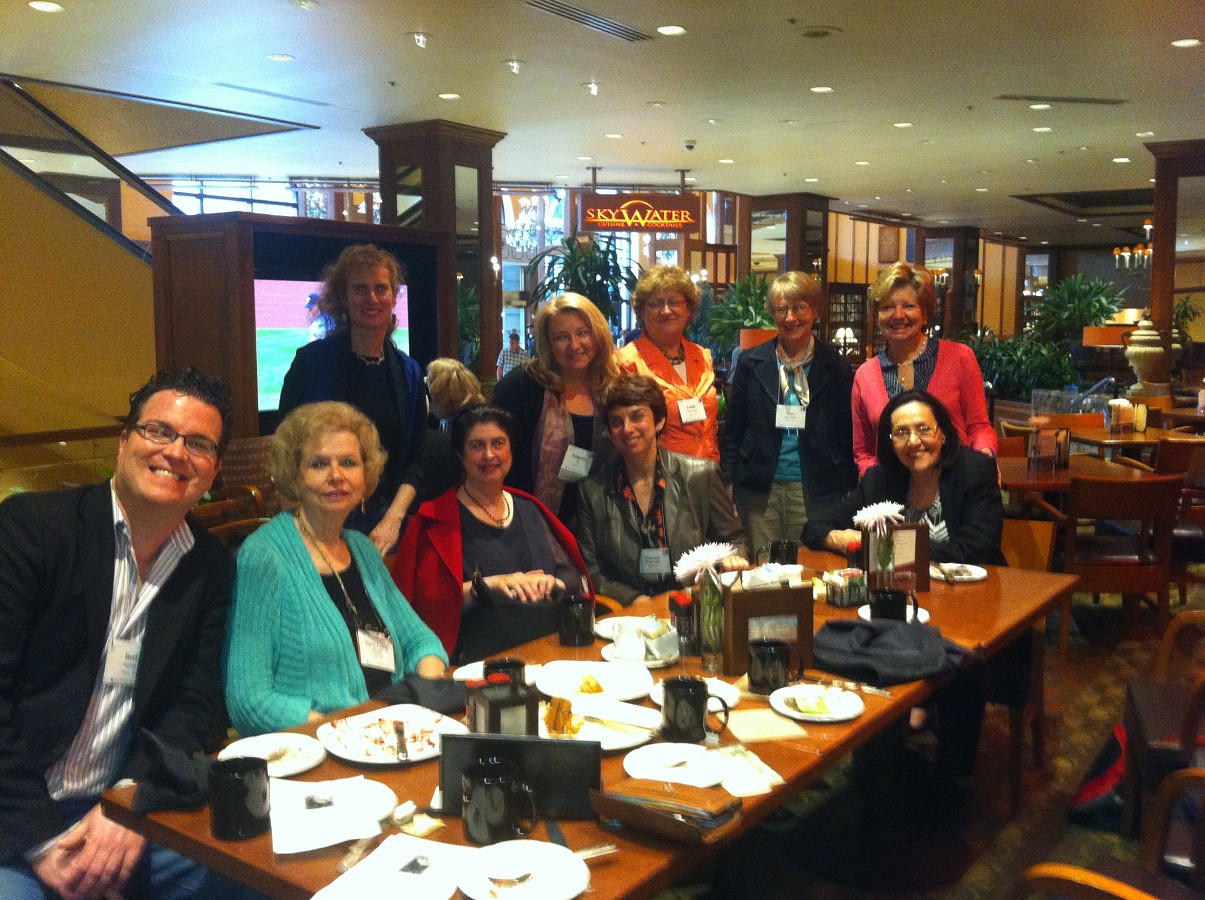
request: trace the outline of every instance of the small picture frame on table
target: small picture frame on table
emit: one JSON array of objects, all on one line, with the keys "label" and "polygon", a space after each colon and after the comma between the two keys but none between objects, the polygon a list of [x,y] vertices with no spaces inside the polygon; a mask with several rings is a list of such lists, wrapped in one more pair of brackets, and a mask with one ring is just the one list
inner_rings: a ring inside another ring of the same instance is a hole
[{"label": "small picture frame on table", "polygon": [[907,591],[928,591],[930,586],[929,565],[928,526],[923,523],[905,523],[889,524],[883,537],[871,531],[863,531],[863,568],[868,574],[868,587],[871,574],[887,567],[881,563],[885,556],[880,549],[884,541],[891,547],[892,586]]},{"label": "small picture frame on table", "polygon": [[784,586],[747,589],[735,586],[725,594],[725,637],[722,658],[722,673],[731,677],[746,674],[750,640],[761,638],[784,640],[790,645],[790,671],[797,673],[812,664],[813,606],[812,586],[808,584],[794,587]]}]

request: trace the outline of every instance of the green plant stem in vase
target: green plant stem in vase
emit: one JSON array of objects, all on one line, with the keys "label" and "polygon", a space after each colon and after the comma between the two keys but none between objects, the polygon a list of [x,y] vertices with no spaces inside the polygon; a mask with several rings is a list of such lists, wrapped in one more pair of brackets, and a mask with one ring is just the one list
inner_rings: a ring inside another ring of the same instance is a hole
[{"label": "green plant stem in vase", "polygon": [[890,588],[893,584],[893,550],[891,536],[886,533],[866,532],[863,539],[864,543],[870,550],[868,556],[870,569],[867,573],[867,587],[871,590],[882,588]]},{"label": "green plant stem in vase", "polygon": [[695,605],[698,611],[700,628],[700,645],[702,668],[709,673],[718,673],[721,668],[724,632],[724,614],[722,590],[715,572],[708,568],[701,572],[694,588]]}]

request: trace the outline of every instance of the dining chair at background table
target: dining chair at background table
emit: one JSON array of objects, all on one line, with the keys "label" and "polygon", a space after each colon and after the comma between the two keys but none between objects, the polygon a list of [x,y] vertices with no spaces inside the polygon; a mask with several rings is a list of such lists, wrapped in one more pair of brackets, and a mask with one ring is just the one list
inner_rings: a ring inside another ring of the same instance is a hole
[{"label": "dining chair at background table", "polygon": [[[1065,508],[1062,512],[1042,500],[1032,500],[1060,525],[1063,552],[1062,571],[1079,576],[1077,591],[1097,596],[1105,592],[1121,592],[1127,626],[1136,615],[1136,606],[1148,592],[1153,592],[1159,616],[1165,621],[1169,615],[1169,582],[1171,571],[1171,539],[1183,478],[1178,475],[1151,475],[1138,480],[1071,477]],[[1059,643],[1061,655],[1065,656],[1068,647],[1072,596],[1063,601]]]},{"label": "dining chair at background table", "polygon": [[[1178,819],[1175,812],[1184,795],[1194,796],[1205,789],[1205,769],[1183,769],[1165,780],[1144,820],[1137,864],[1107,857],[1090,868],[1061,863],[1043,863],[1030,867],[1023,875],[1029,886],[1041,892],[1069,898],[1121,898],[1125,900],[1199,900],[1205,887],[1205,816],[1198,816],[1195,824]],[[1180,881],[1168,876],[1170,870]]]},{"label": "dining chair at background table", "polygon": [[1122,835],[1134,836],[1143,808],[1161,781],[1170,773],[1185,767],[1205,765],[1205,754],[1198,744],[1202,715],[1205,711],[1205,610],[1190,610],[1177,615],[1165,632],[1160,644],[1151,678],[1131,680],[1127,685],[1123,720],[1126,733],[1125,776],[1122,787]]}]

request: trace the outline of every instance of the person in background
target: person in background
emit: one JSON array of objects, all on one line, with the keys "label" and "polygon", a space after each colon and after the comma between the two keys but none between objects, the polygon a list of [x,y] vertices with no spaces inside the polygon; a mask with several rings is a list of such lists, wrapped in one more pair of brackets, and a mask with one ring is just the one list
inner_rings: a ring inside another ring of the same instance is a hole
[{"label": "person in background", "polygon": [[730,542],[736,551],[722,562],[724,570],[747,567],[745,538],[717,466],[713,462],[668,451],[658,445],[667,417],[666,399],[658,383],[644,375],[624,374],[614,381],[605,398],[609,432],[620,458],[582,483],[577,535],[586,565],[596,590],[626,606],[641,598],[678,587],[672,568],[683,553],[707,542]]},{"label": "person in background", "polygon": [[869,292],[870,300],[876,310],[878,324],[887,346],[875,357],[862,364],[855,373],[852,398],[853,446],[859,473],[864,473],[875,461],[875,435],[880,415],[889,400],[902,392],[915,389],[926,391],[945,405],[961,444],[994,456],[996,451],[996,435],[988,418],[982,375],[972,351],[964,344],[929,337],[924,331],[936,308],[932,274],[905,262],[897,262],[883,270]]},{"label": "person in background", "polygon": [[213,484],[233,419],[233,402],[227,385],[194,369],[158,373],[131,396],[111,481],[80,488],[14,495],[0,505],[0,749],[0,895],[8,900],[35,898],[130,898],[239,897],[243,888],[107,819],[99,804],[100,794],[122,778],[147,779],[154,768],[142,730],[185,754],[210,750],[215,731],[225,731],[219,663],[234,564],[227,550],[185,514]]},{"label": "person in background", "polygon": [[494,407],[472,405],[454,419],[451,431],[452,446],[464,469],[462,482],[438,497],[419,506],[406,528],[393,566],[393,578],[404,594],[414,598],[417,611],[437,635],[456,664],[476,660],[556,630],[556,608],[549,601],[557,588],[592,595],[575,539],[537,498],[504,484],[512,463],[511,440],[516,421],[507,411]]},{"label": "person in background", "polygon": [[438,427],[427,429],[424,442],[425,476],[419,488],[416,504],[435,498],[459,483],[462,468],[450,440],[450,425],[455,416],[468,407],[485,403],[480,383],[474,374],[459,361],[441,357],[430,361],[427,370],[427,386],[432,417],[438,420]]},{"label": "person in background", "polygon": [[619,351],[619,365],[622,370],[653,378],[665,395],[668,414],[661,440],[663,447],[674,452],[721,462],[717,439],[718,405],[710,351],[686,339],[683,333],[693,319],[699,305],[699,291],[685,271],[677,266],[658,265],[647,270],[640,278],[633,293],[632,306],[642,334]]},{"label": "person in background", "polygon": [[720,441],[722,468],[727,481],[733,485],[735,502],[753,549],[778,539],[797,539],[811,512],[843,497],[856,483],[857,472],[853,462],[850,402],[852,375],[848,362],[827,344],[816,338],[813,328],[823,308],[823,294],[816,279],[799,271],[781,274],[769,285],[766,306],[779,332],[775,338],[743,352],[732,377],[725,422]]},{"label": "person in background", "polygon": [[496,377],[499,381],[514,368],[527,362],[530,358],[528,353],[521,345],[518,330],[512,330],[508,337],[508,346],[501,350],[497,360]]},{"label": "person in background", "polygon": [[541,307],[534,320],[538,352],[529,362],[511,371],[495,388],[492,403],[516,416],[517,424],[512,437],[513,461],[506,484],[534,495],[563,522],[572,524],[576,514],[578,493],[573,484],[607,464],[614,453],[603,416],[602,397],[618,371],[610,329],[598,309],[586,297],[571,293],[555,296]]},{"label": "person in background", "polygon": [[389,457],[376,491],[365,499],[364,509],[353,510],[348,519],[349,527],[367,534],[383,556],[395,545],[404,518],[422,478],[422,447],[428,411],[419,366],[389,338],[396,326],[395,310],[399,288],[404,282],[404,272],[394,256],[372,245],[356,245],[346,248],[325,274],[318,308],[337,324],[333,334],[299,348],[283,382],[279,407],[282,418],[301,404],[322,401],[344,401],[356,407],[373,422]]},{"label": "person in background", "polygon": [[224,658],[227,704],[233,726],[243,735],[261,734],[295,726],[365,701],[410,672],[436,678],[445,672],[447,659],[437,638],[398,592],[373,544],[363,534],[343,527],[350,514],[375,487],[386,460],[373,424],[350,404],[329,401],[299,406],[283,419],[275,433],[269,451],[269,466],[276,488],[297,506],[276,516],[246,539],[240,548]]}]

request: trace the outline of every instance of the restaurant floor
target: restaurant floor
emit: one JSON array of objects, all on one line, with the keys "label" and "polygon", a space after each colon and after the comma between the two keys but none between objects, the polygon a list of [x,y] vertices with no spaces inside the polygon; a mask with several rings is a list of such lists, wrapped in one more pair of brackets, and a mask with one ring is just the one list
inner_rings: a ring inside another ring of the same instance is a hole
[{"label": "restaurant floor", "polygon": [[[664,893],[657,900],[719,900],[723,898],[838,900],[911,897],[939,900],[1003,900],[1027,895],[1021,877],[1027,866],[1047,860],[1087,865],[1106,855],[1135,861],[1137,845],[1111,832],[1089,830],[1066,822],[1067,808],[1086,770],[1122,712],[1125,681],[1150,671],[1159,636],[1153,613],[1145,611],[1133,631],[1122,634],[1120,597],[1105,595],[1097,606],[1088,595],[1076,595],[1072,643],[1065,663],[1059,661],[1054,632],[1049,633],[1046,660],[1047,767],[1039,773],[1027,761],[1022,809],[1010,817],[1007,797],[1008,727],[1006,710],[988,706],[969,804],[935,803],[936,785],[929,772],[932,736],[922,732],[908,742],[891,796],[864,809],[851,783],[848,761],[836,766],[821,783],[797,796],[784,816],[761,827],[716,862],[707,874]],[[1173,605],[1173,612],[1205,607],[1205,586],[1192,586],[1188,607]]]}]

